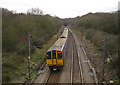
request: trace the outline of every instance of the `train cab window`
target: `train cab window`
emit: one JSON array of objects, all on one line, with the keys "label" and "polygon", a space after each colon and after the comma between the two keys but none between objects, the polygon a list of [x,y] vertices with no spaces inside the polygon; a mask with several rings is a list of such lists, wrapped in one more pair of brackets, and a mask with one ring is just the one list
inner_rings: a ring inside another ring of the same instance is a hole
[{"label": "train cab window", "polygon": [[56,51],[52,51],[52,58],[55,59],[56,59]]},{"label": "train cab window", "polygon": [[62,59],[62,52],[57,51],[59,52],[57,52],[58,59]]},{"label": "train cab window", "polygon": [[51,52],[48,52],[46,55],[46,57],[47,59],[51,59]]}]

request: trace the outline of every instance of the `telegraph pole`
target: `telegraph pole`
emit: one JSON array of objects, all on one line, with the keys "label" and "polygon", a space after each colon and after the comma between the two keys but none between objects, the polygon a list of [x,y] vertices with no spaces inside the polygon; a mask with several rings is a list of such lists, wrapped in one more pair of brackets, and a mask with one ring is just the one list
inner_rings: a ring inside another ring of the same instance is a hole
[{"label": "telegraph pole", "polygon": [[104,36],[104,50],[103,63],[103,69],[102,80],[104,83],[104,67],[105,61],[106,49],[106,40]]},{"label": "telegraph pole", "polygon": [[30,40],[29,31],[28,34],[28,63],[29,75],[29,80],[30,78]]}]

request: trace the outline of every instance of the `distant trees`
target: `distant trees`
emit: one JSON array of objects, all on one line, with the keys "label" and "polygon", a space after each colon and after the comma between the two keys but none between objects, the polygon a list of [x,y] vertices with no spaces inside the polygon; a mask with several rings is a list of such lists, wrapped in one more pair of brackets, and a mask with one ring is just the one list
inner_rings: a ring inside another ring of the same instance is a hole
[{"label": "distant trees", "polygon": [[27,14],[31,14],[38,15],[43,15],[43,11],[38,8],[30,8],[32,9],[28,9]]},{"label": "distant trees", "polygon": [[91,13],[88,13],[88,14],[81,17],[76,18],[77,22],[76,20],[76,23],[72,24],[78,28],[83,27],[85,27],[85,29],[93,28],[96,29],[109,33],[116,35],[118,35],[118,12],[114,12],[116,13],[93,13],[95,14]]},{"label": "distant trees", "polygon": [[47,42],[53,34],[57,32],[57,29],[61,27],[61,20],[58,18],[53,17],[49,15],[43,15],[43,12],[38,8],[33,8],[28,10],[28,14],[27,15],[25,14],[13,14],[12,11],[10,11],[6,9],[2,9],[2,23],[3,33],[2,31],[3,35],[2,33],[3,39],[2,37],[3,41],[2,39],[3,45],[3,52],[10,52],[15,51],[15,50],[20,48],[20,46],[25,45],[23,44],[27,43],[27,34],[28,32],[33,35],[39,38],[39,41],[35,39],[30,38],[32,39],[32,43],[41,47],[42,47],[43,43]]},{"label": "distant trees", "polygon": [[118,33],[118,12],[114,12],[116,13],[89,13],[81,17],[78,17],[76,18],[76,22],[74,23],[72,23],[74,27],[75,28],[79,29],[81,31],[85,34],[86,38],[90,40],[95,44],[98,46],[102,46],[101,47],[103,46],[103,42],[100,41],[104,40],[104,36],[106,36],[107,42],[107,44],[106,45],[110,52],[113,53],[117,54],[118,53],[117,51],[118,41],[117,43],[118,37],[117,39],[118,35],[117,37]]}]

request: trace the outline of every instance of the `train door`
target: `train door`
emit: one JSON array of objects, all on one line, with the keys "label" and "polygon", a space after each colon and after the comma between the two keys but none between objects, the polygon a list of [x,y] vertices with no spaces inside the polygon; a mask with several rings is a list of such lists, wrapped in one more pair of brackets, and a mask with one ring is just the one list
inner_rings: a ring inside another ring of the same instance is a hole
[{"label": "train door", "polygon": [[52,61],[53,65],[56,65],[57,61],[56,56],[56,50],[53,50],[52,53]]}]

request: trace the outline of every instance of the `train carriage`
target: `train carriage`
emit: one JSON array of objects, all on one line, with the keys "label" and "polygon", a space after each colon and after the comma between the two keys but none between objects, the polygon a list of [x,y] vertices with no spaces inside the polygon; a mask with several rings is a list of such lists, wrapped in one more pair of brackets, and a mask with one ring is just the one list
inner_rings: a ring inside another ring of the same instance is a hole
[{"label": "train carriage", "polygon": [[68,28],[64,28],[64,30],[62,34],[55,43],[56,44],[52,45],[52,47],[47,51],[46,56],[46,63],[47,65],[51,70],[56,69],[61,69],[64,65],[64,61],[65,53],[68,41]]}]

